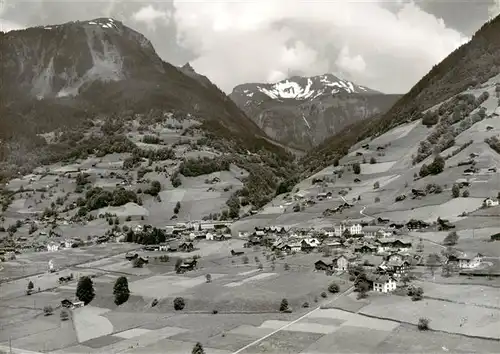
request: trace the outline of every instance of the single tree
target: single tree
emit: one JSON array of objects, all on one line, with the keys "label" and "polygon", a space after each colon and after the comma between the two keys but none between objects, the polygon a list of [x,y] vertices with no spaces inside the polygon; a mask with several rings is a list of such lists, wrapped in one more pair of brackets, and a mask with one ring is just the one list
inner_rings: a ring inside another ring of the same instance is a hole
[{"label": "single tree", "polygon": [[421,287],[413,287],[409,289],[408,294],[410,296],[411,296],[412,301],[420,301],[423,297],[423,288]]},{"label": "single tree", "polygon": [[33,282],[30,280],[27,287],[27,295],[31,295],[32,291],[33,293],[34,286]]},{"label": "single tree", "polygon": [[211,274],[206,274],[206,283],[211,283],[212,279]]},{"label": "single tree", "polygon": [[285,299],[282,299],[279,310],[282,312],[287,311],[289,307],[288,300],[284,298]]},{"label": "single tree", "polygon": [[331,293],[338,293],[340,289],[339,285],[336,283],[334,282],[329,285],[328,290]]},{"label": "single tree", "polygon": [[76,293],[76,297],[86,305],[92,301],[95,296],[95,293],[92,280],[89,276],[84,276],[79,279],[77,286]]},{"label": "single tree", "polygon": [[197,342],[199,343],[196,343],[192,350],[192,354],[205,354],[205,352],[201,344],[201,343]]},{"label": "single tree", "polygon": [[375,157],[371,157],[370,160],[370,164],[376,164],[377,162]]},{"label": "single tree", "polygon": [[116,305],[120,305],[124,303],[128,300],[130,295],[130,291],[128,287],[128,281],[126,277],[122,276],[116,280],[113,291],[113,293],[115,297],[115,303]]},{"label": "single tree", "polygon": [[458,232],[452,231],[444,238],[443,243],[443,244],[447,246],[452,246],[457,244],[459,237],[457,233]]},{"label": "single tree", "polygon": [[377,181],[376,181],[373,186],[374,189],[378,189],[380,186],[379,182]]},{"label": "single tree", "polygon": [[458,184],[454,184],[452,187],[452,194],[453,198],[458,198],[460,195],[460,188]]},{"label": "single tree", "polygon": [[323,291],[324,292],[321,292],[320,296],[323,298],[327,298],[327,293]]},{"label": "single tree", "polygon": [[361,168],[359,163],[354,163],[352,167],[353,167],[353,170],[354,174],[360,174],[361,170]]},{"label": "single tree", "polygon": [[464,190],[462,194],[462,197],[466,198],[469,197],[470,194],[468,190]]},{"label": "single tree", "polygon": [[69,314],[68,310],[64,309],[62,309],[60,313],[60,319],[63,321],[65,321],[69,319]]},{"label": "single tree", "polygon": [[287,271],[291,268],[290,267],[287,262],[286,264],[285,262],[284,266],[284,270]]},{"label": "single tree", "polygon": [[175,297],[173,304],[174,302],[174,309],[177,311],[183,310],[185,306],[185,300],[181,297],[177,297],[176,299]]},{"label": "single tree", "polygon": [[134,259],[132,263],[134,269],[135,268],[142,268],[144,264],[144,262],[142,258],[140,257],[138,257]]}]

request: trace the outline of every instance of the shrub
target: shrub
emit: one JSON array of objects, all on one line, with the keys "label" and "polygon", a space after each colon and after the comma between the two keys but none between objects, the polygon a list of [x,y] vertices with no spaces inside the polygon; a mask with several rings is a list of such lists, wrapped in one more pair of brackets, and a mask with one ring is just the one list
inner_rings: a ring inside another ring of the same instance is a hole
[{"label": "shrub", "polygon": [[323,298],[327,298],[327,293],[325,292],[321,292],[320,296]]},{"label": "shrub", "polygon": [[375,158],[376,157],[371,157],[370,160],[370,164],[376,164],[377,162]]},{"label": "shrub", "polygon": [[378,189],[380,186],[379,182],[378,181],[374,183],[373,187],[374,189]]},{"label": "shrub", "polygon": [[375,203],[379,203],[380,202],[380,198],[379,197],[375,197],[374,201]]},{"label": "shrub", "polygon": [[196,343],[192,350],[192,354],[205,354],[205,352],[201,344],[201,343],[197,342],[199,343]]},{"label": "shrub", "polygon": [[279,311],[282,312],[287,311],[289,309],[289,305],[287,299],[283,298],[280,304],[280,306]]},{"label": "shrub", "polygon": [[460,188],[458,184],[454,184],[452,187],[452,194],[453,198],[458,198],[460,195]]},{"label": "shrub", "polygon": [[48,316],[53,314],[53,310],[52,306],[48,305],[46,305],[45,307],[44,305],[43,311],[45,316]]},{"label": "shrub", "polygon": [[353,170],[354,174],[360,174],[361,170],[361,168],[359,163],[354,163],[352,167],[353,167]]},{"label": "shrub", "polygon": [[429,319],[425,318],[421,317],[423,318],[419,318],[418,325],[417,324],[418,329],[422,331],[430,329],[429,328]]},{"label": "shrub", "polygon": [[443,243],[443,244],[447,246],[452,246],[457,244],[459,238],[458,234],[454,231],[452,232],[451,232],[444,238]]},{"label": "shrub", "polygon": [[175,297],[173,304],[174,302],[174,309],[177,311],[183,310],[185,307],[185,300],[181,297],[177,297],[176,299]]},{"label": "shrub", "polygon": [[423,288],[421,287],[413,287],[408,290],[408,295],[411,296],[412,301],[420,301],[423,297]]},{"label": "shrub", "polygon": [[206,283],[211,283],[212,279],[211,274],[206,274]]},{"label": "shrub", "polygon": [[339,285],[336,283],[334,282],[329,285],[328,290],[331,293],[338,293],[340,289]]}]

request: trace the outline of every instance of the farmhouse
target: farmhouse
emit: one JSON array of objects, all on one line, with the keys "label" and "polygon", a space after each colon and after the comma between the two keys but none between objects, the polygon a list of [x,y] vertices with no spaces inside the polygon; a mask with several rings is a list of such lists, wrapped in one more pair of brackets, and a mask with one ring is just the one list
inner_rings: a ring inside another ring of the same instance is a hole
[{"label": "farmhouse", "polygon": [[356,257],[355,255],[349,254],[344,254],[337,257],[332,260],[337,269],[341,270],[346,271],[351,264],[355,261]]},{"label": "farmhouse", "polygon": [[47,251],[51,252],[58,251],[60,247],[60,245],[56,243],[51,243],[47,244]]},{"label": "farmhouse", "polygon": [[193,243],[189,242],[184,242],[179,245],[179,250],[182,252],[190,252],[194,250],[194,248]]},{"label": "farmhouse", "polygon": [[356,253],[371,254],[377,252],[378,247],[370,244],[364,243],[366,244],[360,245],[355,247],[354,250]]},{"label": "farmhouse", "polygon": [[390,260],[386,261],[380,265],[380,268],[385,271],[391,274],[398,276],[406,272],[409,267],[410,267],[410,263],[408,261],[400,259],[392,259],[394,260]]},{"label": "farmhouse", "polygon": [[317,260],[319,261],[316,261],[314,265],[315,265],[315,269],[319,271],[323,271],[332,270],[334,265],[335,264],[328,264],[321,260]]},{"label": "farmhouse", "polygon": [[231,255],[234,256],[239,256],[244,254],[244,252],[242,251],[237,251],[231,250]]},{"label": "farmhouse", "polygon": [[457,257],[458,259],[458,264],[459,268],[464,269],[469,269],[478,267],[481,263],[482,259],[482,255],[478,253],[476,254],[463,254]]},{"label": "farmhouse", "polygon": [[399,239],[389,238],[377,239],[376,241],[378,245],[378,251],[379,253],[391,251],[408,251],[410,250],[412,245],[411,242],[409,242],[403,241]]},{"label": "farmhouse", "polygon": [[195,269],[197,265],[197,260],[195,259],[187,259],[180,265],[179,270],[182,273],[188,271],[190,271]]},{"label": "farmhouse", "polygon": [[483,203],[486,207],[490,207],[497,206],[499,205],[499,201],[498,199],[490,198],[486,198],[483,202]]},{"label": "farmhouse", "polygon": [[397,282],[396,281],[392,276],[388,275],[373,274],[368,276],[368,279],[372,285],[372,289],[373,291],[383,293],[387,293],[395,290]]},{"label": "farmhouse", "polygon": [[333,227],[325,227],[322,229],[325,236],[326,235],[328,237],[334,237],[335,235],[335,228]]}]

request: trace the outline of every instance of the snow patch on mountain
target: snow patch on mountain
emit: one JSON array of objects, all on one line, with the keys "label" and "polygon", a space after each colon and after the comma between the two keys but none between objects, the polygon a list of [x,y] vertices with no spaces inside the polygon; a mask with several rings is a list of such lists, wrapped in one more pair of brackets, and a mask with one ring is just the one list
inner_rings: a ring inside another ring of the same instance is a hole
[{"label": "snow patch on mountain", "polygon": [[[342,92],[351,94],[360,93],[364,93],[372,91],[364,87],[359,86],[349,81],[340,79],[330,74],[323,75],[309,78],[294,78],[288,79],[272,84],[267,84],[257,85],[256,89],[273,99],[292,99],[303,100],[314,99],[322,95],[334,95]],[[246,95],[250,97],[251,92],[245,91]]]}]

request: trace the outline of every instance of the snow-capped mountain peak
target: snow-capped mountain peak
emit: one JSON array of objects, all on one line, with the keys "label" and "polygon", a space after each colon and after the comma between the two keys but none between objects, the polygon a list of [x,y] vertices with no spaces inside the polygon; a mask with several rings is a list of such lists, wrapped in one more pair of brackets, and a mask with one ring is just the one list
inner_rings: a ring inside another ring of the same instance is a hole
[{"label": "snow-capped mountain peak", "polygon": [[[305,100],[314,99],[323,95],[335,95],[340,93],[351,94],[357,94],[378,93],[378,92],[356,84],[346,80],[340,79],[330,73],[318,76],[310,77],[294,77],[270,84],[255,84],[255,88],[272,99],[286,99]],[[249,98],[255,93],[245,87],[245,92]]]}]

